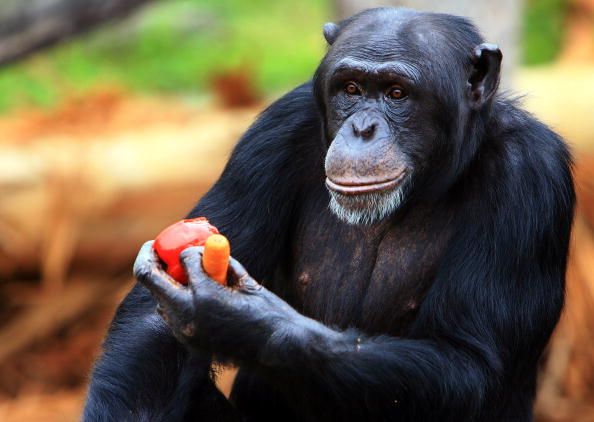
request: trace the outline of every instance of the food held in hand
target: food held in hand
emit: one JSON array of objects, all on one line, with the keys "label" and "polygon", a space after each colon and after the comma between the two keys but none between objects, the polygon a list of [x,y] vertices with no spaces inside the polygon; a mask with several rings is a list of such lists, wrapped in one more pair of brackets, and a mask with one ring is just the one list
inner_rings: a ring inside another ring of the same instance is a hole
[{"label": "food held in hand", "polygon": [[205,271],[212,279],[223,285],[227,285],[227,272],[230,254],[230,246],[229,242],[225,236],[218,234],[213,234],[205,241],[205,248],[203,254],[202,264]]},{"label": "food held in hand", "polygon": [[209,223],[207,219],[202,217],[191,219],[184,219],[169,226],[162,231],[156,238],[153,247],[159,257],[166,266],[166,272],[174,279],[182,284],[188,284],[187,275],[180,261],[180,253],[189,246],[203,246],[208,238],[212,235],[219,234],[218,229]]}]

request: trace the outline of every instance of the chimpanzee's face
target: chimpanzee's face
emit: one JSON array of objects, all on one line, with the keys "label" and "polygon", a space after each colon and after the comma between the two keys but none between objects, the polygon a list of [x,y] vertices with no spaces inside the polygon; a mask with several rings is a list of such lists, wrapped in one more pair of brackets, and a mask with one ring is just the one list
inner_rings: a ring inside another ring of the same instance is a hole
[{"label": "chimpanzee's face", "polygon": [[331,209],[342,219],[352,224],[373,222],[394,212],[401,204],[406,193],[406,186],[412,179],[414,164],[404,147],[402,139],[414,140],[415,135],[409,131],[407,123],[415,118],[415,79],[411,67],[401,61],[392,61],[377,63],[360,60],[355,57],[345,57],[333,65],[328,79],[327,130],[332,141],[326,156],[325,166],[327,178],[326,183],[331,195]]},{"label": "chimpanzee's face", "polygon": [[316,74],[315,83],[317,97],[325,116],[325,133],[329,146],[325,160],[326,184],[331,196],[330,207],[339,218],[351,224],[372,223],[393,214],[418,186],[430,179],[446,177],[444,169],[455,160],[454,153],[458,148],[455,143],[471,105],[466,99],[472,90],[467,82],[472,68],[471,49],[452,48],[446,37],[422,20],[417,13],[405,10],[363,17],[340,30],[340,34],[325,34],[331,46]]}]

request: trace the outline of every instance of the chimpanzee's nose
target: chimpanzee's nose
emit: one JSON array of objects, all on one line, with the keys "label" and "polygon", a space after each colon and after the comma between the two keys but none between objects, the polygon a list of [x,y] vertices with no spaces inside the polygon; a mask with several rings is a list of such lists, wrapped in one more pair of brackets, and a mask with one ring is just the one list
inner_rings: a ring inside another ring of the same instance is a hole
[{"label": "chimpanzee's nose", "polygon": [[356,121],[352,123],[353,130],[355,137],[360,137],[364,140],[368,140],[372,138],[375,132],[377,124],[378,123],[370,121],[367,119],[360,121]]}]

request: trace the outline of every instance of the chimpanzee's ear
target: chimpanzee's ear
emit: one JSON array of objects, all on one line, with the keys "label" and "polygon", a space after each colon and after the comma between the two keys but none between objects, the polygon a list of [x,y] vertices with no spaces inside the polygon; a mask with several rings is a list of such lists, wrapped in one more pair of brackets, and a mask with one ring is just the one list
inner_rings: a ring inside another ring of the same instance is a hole
[{"label": "chimpanzee's ear", "polygon": [[474,48],[472,59],[473,67],[468,83],[468,96],[471,108],[477,110],[490,100],[496,91],[499,84],[502,53],[496,44],[483,43]]},{"label": "chimpanzee's ear", "polygon": [[329,22],[330,23],[326,23],[323,27],[323,31],[324,37],[330,46],[331,45],[332,45],[338,37],[340,30],[339,26],[335,23]]}]

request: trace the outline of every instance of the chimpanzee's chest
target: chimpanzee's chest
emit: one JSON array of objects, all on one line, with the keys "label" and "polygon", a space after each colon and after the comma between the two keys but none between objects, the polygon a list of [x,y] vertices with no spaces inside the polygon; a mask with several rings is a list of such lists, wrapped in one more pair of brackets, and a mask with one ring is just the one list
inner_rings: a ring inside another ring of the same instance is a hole
[{"label": "chimpanzee's chest", "polygon": [[440,231],[445,225],[436,220],[435,215],[426,209],[419,209],[401,218],[370,226],[353,226],[340,222],[322,203],[305,211],[294,236],[291,261],[287,273],[289,288],[287,299],[301,312],[324,323],[344,328],[351,326],[358,327],[369,333],[401,334],[414,318],[424,297],[434,280],[440,258],[447,242],[447,234]]}]

